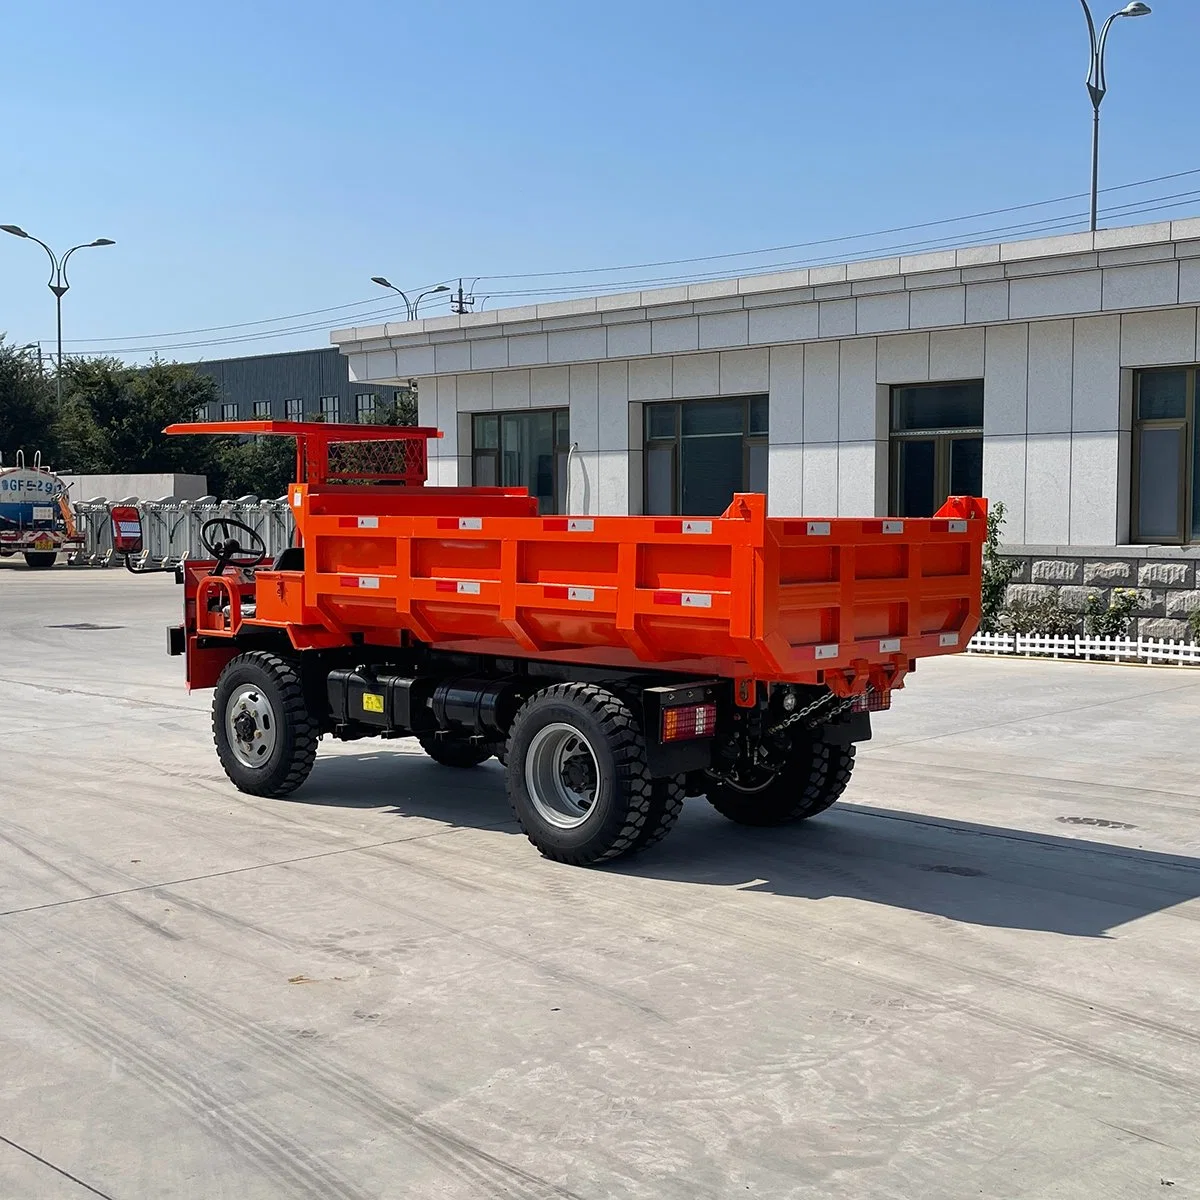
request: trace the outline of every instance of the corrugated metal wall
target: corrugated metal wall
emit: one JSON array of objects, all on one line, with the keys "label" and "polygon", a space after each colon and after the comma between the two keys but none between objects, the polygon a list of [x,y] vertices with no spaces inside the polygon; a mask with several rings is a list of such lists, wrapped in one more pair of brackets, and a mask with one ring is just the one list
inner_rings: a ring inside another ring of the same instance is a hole
[{"label": "corrugated metal wall", "polygon": [[[255,401],[271,401],[271,419],[287,419],[285,403],[290,399],[302,400],[302,415],[309,417],[319,413],[321,397],[337,396],[339,401],[339,421],[356,422],[356,395],[373,391],[380,406],[395,399],[394,389],[350,381],[347,358],[334,347],[194,363],[198,373],[214,377],[221,391],[221,403],[238,405],[238,419],[253,419]],[[222,415],[219,407],[209,417],[219,420]]]}]

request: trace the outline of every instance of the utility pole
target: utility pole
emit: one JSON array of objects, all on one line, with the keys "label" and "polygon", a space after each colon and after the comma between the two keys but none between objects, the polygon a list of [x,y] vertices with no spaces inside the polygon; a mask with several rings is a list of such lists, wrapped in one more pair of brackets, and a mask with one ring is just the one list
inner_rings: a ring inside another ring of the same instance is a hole
[{"label": "utility pole", "polygon": [[451,312],[457,315],[462,315],[469,311],[470,298],[464,295],[463,282],[461,277],[459,278],[457,291],[451,298]]}]

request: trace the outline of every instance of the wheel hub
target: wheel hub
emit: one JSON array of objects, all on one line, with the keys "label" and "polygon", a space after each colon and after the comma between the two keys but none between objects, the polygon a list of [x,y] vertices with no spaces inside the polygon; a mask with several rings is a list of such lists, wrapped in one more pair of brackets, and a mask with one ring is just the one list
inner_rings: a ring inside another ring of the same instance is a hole
[{"label": "wheel hub", "polygon": [[230,697],[226,709],[225,726],[230,748],[234,756],[243,766],[254,769],[264,768],[271,759],[277,741],[277,721],[271,703],[262,690],[247,683],[237,688]]},{"label": "wheel hub", "polygon": [[527,752],[525,773],[528,792],[536,810],[549,824],[561,829],[574,829],[583,824],[592,813],[599,784],[599,771],[594,750],[581,731],[564,722],[544,726],[534,737]]}]

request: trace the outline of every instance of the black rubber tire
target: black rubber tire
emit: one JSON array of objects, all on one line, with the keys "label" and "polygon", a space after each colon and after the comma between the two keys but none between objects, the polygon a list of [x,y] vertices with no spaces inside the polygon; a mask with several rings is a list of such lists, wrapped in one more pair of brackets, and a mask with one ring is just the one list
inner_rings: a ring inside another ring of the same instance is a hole
[{"label": "black rubber tire", "polygon": [[57,552],[42,551],[38,552],[24,552],[25,561],[29,568],[36,570],[53,568],[57,558]]},{"label": "black rubber tire", "polygon": [[841,747],[818,741],[809,741],[795,745],[787,764],[763,790],[755,792],[745,792],[725,783],[713,782],[708,791],[709,802],[724,816],[739,824],[762,827],[783,825],[806,820],[828,809],[843,794],[851,776],[855,753],[855,746]]},{"label": "black rubber tire", "polygon": [[684,783],[685,776],[680,775],[652,780],[652,799],[649,813],[640,835],[633,848],[633,852],[640,852],[657,844],[672,830],[682,811],[687,792]]},{"label": "black rubber tire", "polygon": [[[664,835],[671,824],[663,815],[651,831],[646,830],[656,803],[655,790],[647,767],[644,739],[636,717],[623,700],[604,688],[589,684],[569,683],[554,685],[535,694],[520,709],[511,728],[505,752],[508,793],[514,816],[530,841],[546,858],[573,865],[589,865],[609,861]],[[595,756],[599,775],[595,801],[585,821],[574,829],[561,829],[540,815],[528,792],[525,769],[527,752],[535,735],[542,727],[559,722],[571,725],[586,737]]]},{"label": "black rubber tire", "polygon": [[[227,776],[241,792],[276,798],[290,794],[306,780],[313,767],[320,735],[319,725],[311,716],[306,703],[300,674],[292,662],[270,652],[252,651],[240,655],[228,663],[219,677],[213,701],[213,734],[218,756]],[[230,747],[225,727],[225,713],[234,688],[247,683],[255,685],[262,690],[277,718],[276,744],[270,756],[262,766],[248,767],[239,762]]]},{"label": "black rubber tire", "polygon": [[428,756],[440,765],[456,768],[471,768],[481,764],[493,756],[494,748],[488,745],[475,743],[427,734],[418,736],[421,747]]}]

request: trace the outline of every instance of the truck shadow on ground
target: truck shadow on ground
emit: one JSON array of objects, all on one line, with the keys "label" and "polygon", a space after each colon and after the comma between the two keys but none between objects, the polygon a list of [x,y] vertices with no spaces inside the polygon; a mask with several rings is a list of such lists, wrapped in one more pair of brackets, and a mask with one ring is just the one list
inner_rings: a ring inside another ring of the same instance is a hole
[{"label": "truck shadow on ground", "polygon": [[[627,878],[728,888],[814,902],[839,896],[976,925],[1043,931],[1081,937],[1104,937],[1117,927],[1200,897],[1200,859],[1145,850],[1140,848],[842,802],[828,812],[798,826],[759,830],[731,824],[700,799],[691,799],[670,837],[647,852],[598,869]],[[494,762],[474,770],[453,772],[416,755],[376,752],[325,757],[292,802],[337,807],[383,809],[402,816],[439,821],[457,827],[520,832],[507,806],[502,769]],[[1183,918],[1200,921],[1200,914],[1180,913]]]}]

